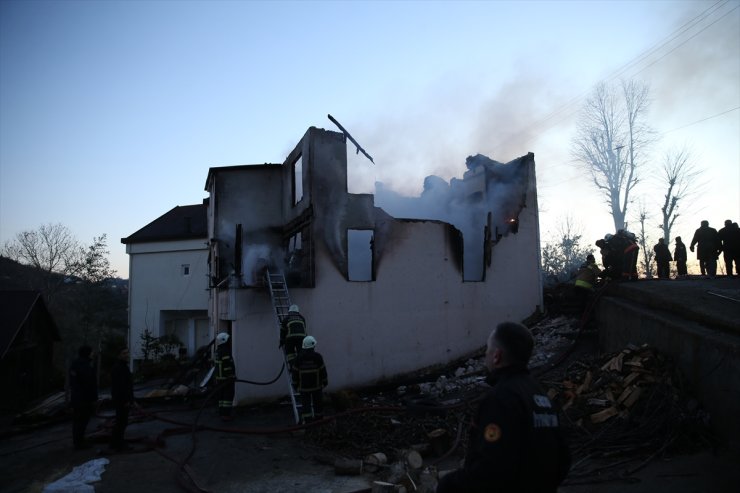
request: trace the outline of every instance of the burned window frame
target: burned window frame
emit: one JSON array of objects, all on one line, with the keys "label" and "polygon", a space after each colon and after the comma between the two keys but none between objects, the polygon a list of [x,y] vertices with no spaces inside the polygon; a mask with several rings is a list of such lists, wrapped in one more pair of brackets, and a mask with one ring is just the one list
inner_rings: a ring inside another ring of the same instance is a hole
[{"label": "burned window frame", "polygon": [[[373,228],[347,228],[345,232],[346,236],[347,268],[347,273],[346,277],[348,282],[372,282],[376,281],[375,268],[376,257],[375,246],[375,237],[376,233]],[[351,275],[350,268],[352,264],[350,257],[352,251],[351,247],[350,236],[351,232],[370,232],[369,243],[369,251],[370,255],[369,264],[369,279],[353,279]]]}]

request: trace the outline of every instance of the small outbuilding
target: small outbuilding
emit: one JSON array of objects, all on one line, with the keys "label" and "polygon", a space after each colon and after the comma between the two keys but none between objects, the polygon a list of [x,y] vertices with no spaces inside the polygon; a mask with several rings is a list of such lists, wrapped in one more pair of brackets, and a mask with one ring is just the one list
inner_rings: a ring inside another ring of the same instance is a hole
[{"label": "small outbuilding", "polygon": [[20,410],[29,402],[46,394],[53,389],[55,372],[53,363],[54,343],[61,341],[58,329],[40,293],[32,290],[0,290],[0,384],[4,394],[9,397],[4,400],[6,410]]}]

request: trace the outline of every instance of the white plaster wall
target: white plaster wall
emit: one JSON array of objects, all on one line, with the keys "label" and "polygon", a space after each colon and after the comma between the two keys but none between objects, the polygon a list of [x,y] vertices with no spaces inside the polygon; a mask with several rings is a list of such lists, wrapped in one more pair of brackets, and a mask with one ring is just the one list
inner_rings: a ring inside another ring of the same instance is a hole
[{"label": "white plaster wall", "polygon": [[[520,226],[517,234],[510,234],[493,247],[492,264],[487,270],[485,282],[462,282],[462,274],[454,264],[447,225],[436,222],[394,222],[391,244],[385,252],[373,282],[347,282],[322,248],[318,248],[316,262],[316,289],[291,289],[292,298],[307,318],[310,333],[318,339],[317,350],[324,356],[329,373],[330,390],[372,383],[380,379],[455,359],[483,346],[488,333],[497,323],[508,320],[520,321],[533,313],[541,303],[536,203],[534,197],[520,215]],[[282,361],[278,343],[278,331],[267,290],[240,290],[237,299],[237,314],[234,326],[234,348],[239,378],[258,381],[269,381],[278,373]],[[239,384],[236,398],[243,403],[251,400],[286,395],[288,382],[285,376],[272,386],[258,386]]]},{"label": "white plaster wall", "polygon": [[[127,245],[127,252],[130,256],[129,313],[129,345],[133,358],[140,358],[140,336],[147,327],[154,335],[158,335],[160,324],[160,310],[207,310],[208,304],[207,252],[205,239],[133,244]],[[190,264],[190,276],[183,276],[181,269],[183,264]]]}]

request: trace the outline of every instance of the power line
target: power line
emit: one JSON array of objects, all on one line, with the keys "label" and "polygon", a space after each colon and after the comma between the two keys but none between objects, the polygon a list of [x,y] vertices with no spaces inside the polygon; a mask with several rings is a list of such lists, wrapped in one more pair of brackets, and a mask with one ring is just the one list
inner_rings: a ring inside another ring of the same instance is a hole
[{"label": "power line", "polygon": [[721,116],[736,110],[740,109],[740,105],[736,107],[711,116],[704,118],[682,126],[660,133],[662,135],[682,129],[714,118]]},{"label": "power line", "polygon": [[[718,11],[727,4],[730,0],[722,0],[709,7],[693,18],[672,32],[660,41],[607,76],[603,81],[613,80],[622,74],[682,35],[687,31]],[[586,91],[574,97],[542,118],[518,132],[511,135],[507,140],[515,138],[526,133],[545,133],[553,128],[558,123],[575,113],[578,109],[570,110],[574,105],[584,99],[590,91]],[[736,7],[724,13],[721,17],[705,27],[653,62],[633,74],[633,76],[647,69],[705,30],[737,9]],[[566,116],[550,124],[544,125],[550,120],[563,113],[569,110]],[[500,141],[491,148],[495,149],[501,146],[504,142]],[[523,142],[527,144],[535,138],[531,137]],[[542,131],[536,131],[541,127]]]},{"label": "power line", "polygon": [[681,43],[676,46],[665,54],[648,65],[640,70],[634,73],[633,76],[638,74],[646,70],[685,44],[689,41],[733,12],[739,8],[740,8],[740,5],[739,5],[727,12],[710,24],[706,26]]},{"label": "power line", "polygon": [[[660,132],[660,135],[664,135],[675,131],[689,127],[702,122],[716,118],[740,109],[740,106],[735,107],[724,111],[698,120],[664,132]],[[582,178],[582,176],[575,176],[553,184],[538,184],[538,189],[545,189],[559,186],[566,183]],[[543,167],[541,171],[545,171],[557,167],[570,165],[576,162],[578,160],[570,160],[551,166]]]}]

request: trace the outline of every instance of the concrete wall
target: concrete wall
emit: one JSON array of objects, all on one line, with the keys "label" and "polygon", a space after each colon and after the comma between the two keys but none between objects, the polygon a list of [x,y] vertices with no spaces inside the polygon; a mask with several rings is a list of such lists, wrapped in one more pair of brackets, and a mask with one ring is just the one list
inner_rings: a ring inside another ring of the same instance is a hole
[{"label": "concrete wall", "polygon": [[740,342],[737,336],[709,328],[697,322],[651,307],[647,307],[632,301],[614,297],[605,297],[600,300],[596,314],[599,327],[600,347],[609,352],[620,351],[628,344],[640,345],[646,343],[655,347],[662,353],[672,357],[686,377],[696,396],[710,414],[713,428],[718,436],[729,442],[736,448],[740,448],[740,395],[737,382],[740,382]]},{"label": "concrete wall", "polygon": [[[500,321],[525,319],[542,304],[539,268],[539,234],[533,157],[527,156],[508,168],[524,181],[507,192],[517,196],[510,201],[519,222],[518,232],[508,231],[490,244],[491,262],[485,268],[485,281],[463,282],[461,232],[446,222],[430,220],[396,220],[375,206],[372,194],[347,194],[347,152],[344,134],[311,128],[281,166],[273,165],[211,169],[208,180],[210,237],[217,245],[222,267],[234,262],[234,225],[241,222],[244,229],[244,257],[258,245],[269,245],[272,262],[280,267],[286,239],[296,227],[310,228],[312,268],[315,272],[313,287],[291,288],[290,295],[307,319],[310,333],[318,338],[318,351],[323,354],[329,370],[330,390],[368,384],[414,370],[451,361],[483,346],[490,330]],[[238,378],[262,383],[274,379],[284,362],[278,345],[279,331],[268,290],[252,287],[246,280],[232,277],[212,291],[211,311],[213,332],[230,328]],[[374,281],[356,282],[347,280],[347,231],[351,229],[373,229]],[[241,402],[287,395],[288,381],[287,374],[272,386],[238,385],[237,400]],[[303,156],[303,200],[293,204],[293,163],[299,155]],[[480,204],[472,210],[482,231],[487,213],[511,217],[509,211],[491,210]],[[481,246],[480,265],[485,262]],[[223,268],[219,279],[226,279]]]},{"label": "concrete wall", "polygon": [[[436,221],[406,221],[390,220],[386,249],[373,282],[349,282],[336,264],[333,253],[320,243],[316,255],[316,288],[291,289],[291,296],[307,319],[310,333],[318,339],[318,351],[324,356],[329,372],[330,390],[372,383],[381,379],[433,365],[447,362],[482,347],[491,328],[501,321],[524,319],[541,305],[536,208],[531,194],[528,206],[521,212],[519,231],[502,239],[493,249],[491,266],[487,268],[486,282],[463,282],[460,266],[453,261],[456,230],[447,224]],[[278,347],[278,329],[267,290],[243,289],[236,292],[233,327],[233,347],[239,378],[256,381],[269,381],[277,374],[282,363],[282,354]],[[241,384],[237,387],[237,399],[243,403],[251,400],[286,395],[288,382],[285,377],[272,386],[253,386]]]},{"label": "concrete wall", "polygon": [[[129,244],[126,249],[129,256],[129,345],[133,359],[140,358],[141,335],[146,328],[155,336],[165,335],[159,331],[163,324],[162,311],[195,311],[200,313],[191,313],[183,316],[194,319],[206,317],[208,305],[208,283],[207,244],[205,239],[187,240]],[[183,275],[182,266],[188,263],[190,271],[188,275]],[[189,346],[197,342],[181,341]]]}]

